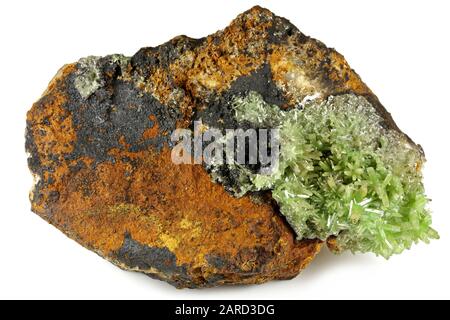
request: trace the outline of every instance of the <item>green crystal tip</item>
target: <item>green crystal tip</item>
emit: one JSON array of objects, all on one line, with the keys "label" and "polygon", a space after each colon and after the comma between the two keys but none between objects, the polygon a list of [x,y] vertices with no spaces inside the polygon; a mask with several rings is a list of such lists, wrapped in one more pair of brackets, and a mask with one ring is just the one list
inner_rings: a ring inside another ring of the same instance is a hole
[{"label": "green crystal tip", "polygon": [[384,128],[381,124],[383,120],[372,105],[363,97],[350,94],[330,97],[325,101],[307,103],[304,107],[283,111],[278,106],[267,104],[258,93],[251,92],[243,97],[236,97],[233,104],[236,120],[249,122],[258,127],[275,127],[280,129],[280,156],[277,168],[267,175],[248,173],[250,184],[244,188],[249,191],[270,190],[281,211],[300,239],[335,239],[335,248],[340,251],[349,250],[354,253],[372,252],[386,258],[410,248],[413,243],[439,238],[438,234],[431,226],[431,214],[427,207],[429,200],[425,194],[420,167],[426,160],[420,150],[411,144],[402,133]]}]

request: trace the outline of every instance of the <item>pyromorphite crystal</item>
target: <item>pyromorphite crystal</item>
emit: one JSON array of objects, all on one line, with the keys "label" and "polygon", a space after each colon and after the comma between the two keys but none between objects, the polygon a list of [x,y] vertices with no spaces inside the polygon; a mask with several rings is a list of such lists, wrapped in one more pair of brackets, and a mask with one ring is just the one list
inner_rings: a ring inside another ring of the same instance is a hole
[{"label": "pyromorphite crystal", "polygon": [[251,175],[254,190],[270,190],[299,239],[327,239],[331,236],[336,236],[338,248],[355,252],[372,252],[387,258],[408,248],[415,242],[439,238],[437,234],[430,226],[431,217],[426,207],[428,200],[425,195],[420,168],[425,159],[419,149],[412,148],[404,136],[395,131],[386,129],[381,126],[382,119],[370,103],[364,98],[349,94],[329,98],[325,101],[307,103],[303,109],[296,108],[284,112],[276,106],[267,104],[259,94],[251,91],[246,97],[235,99],[234,106],[238,121],[248,121],[257,126],[279,127],[281,131],[280,141],[281,153],[279,166],[271,175]]},{"label": "pyromorphite crystal", "polygon": [[[141,49],[131,57],[116,55],[85,58],[63,67],[27,115],[26,147],[29,165],[36,182],[31,193],[32,210],[71,238],[123,269],[140,272],[182,288],[193,288],[237,284],[257,284],[272,280],[293,278],[308,265],[326,242],[335,248],[363,252],[371,251],[387,257],[409,247],[413,242],[438,237],[432,229],[420,173],[424,157],[421,148],[400,131],[390,115],[339,53],[302,33],[288,21],[260,7],[255,7],[238,16],[227,28],[204,38],[177,37],[158,47]],[[202,130],[210,128],[223,132],[233,129],[281,128],[280,167],[269,176],[259,175],[258,164],[215,163],[190,165],[173,163],[171,155],[175,147],[170,135],[177,129],[192,130],[200,120]]]}]

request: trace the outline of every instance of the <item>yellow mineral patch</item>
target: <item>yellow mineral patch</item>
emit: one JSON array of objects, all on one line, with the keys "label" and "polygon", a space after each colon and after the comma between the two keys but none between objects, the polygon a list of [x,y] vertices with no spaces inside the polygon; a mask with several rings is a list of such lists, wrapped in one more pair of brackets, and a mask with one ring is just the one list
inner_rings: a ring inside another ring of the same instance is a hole
[{"label": "yellow mineral patch", "polygon": [[194,224],[191,221],[186,218],[185,218],[180,221],[180,228],[185,229],[190,229],[190,227]]},{"label": "yellow mineral patch", "polygon": [[167,234],[162,234],[161,233],[160,238],[164,246],[168,248],[171,251],[173,251],[177,249],[179,244],[179,240]]},{"label": "yellow mineral patch", "polygon": [[139,215],[141,212],[139,207],[132,204],[123,203],[109,207],[109,213],[114,214],[132,214]]}]

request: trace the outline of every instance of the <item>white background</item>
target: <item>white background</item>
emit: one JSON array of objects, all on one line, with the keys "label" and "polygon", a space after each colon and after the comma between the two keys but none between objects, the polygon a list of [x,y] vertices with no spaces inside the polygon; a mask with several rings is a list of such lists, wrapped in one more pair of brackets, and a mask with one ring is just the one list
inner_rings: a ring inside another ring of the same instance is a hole
[{"label": "white background", "polygon": [[[0,298],[67,298],[226,299],[403,298],[450,298],[450,232],[450,177],[449,172],[450,82],[449,1],[258,1],[110,1],[16,1],[0,1],[1,158],[0,207]],[[433,200],[434,226],[440,233],[442,239],[427,246],[422,244],[388,261],[369,255],[351,255],[333,256],[325,250],[297,279],[257,286],[178,291],[167,284],[140,275],[122,271],[83,248],[30,212],[28,193],[32,181],[27,168],[24,146],[25,113],[42,93],[48,82],[62,65],[88,55],[104,55],[117,52],[131,55],[144,46],[156,46],[180,34],[202,37],[225,27],[234,17],[255,4],[259,4],[292,21],[301,31],[322,41],[342,53],[393,115],[400,127],[425,149],[428,160],[425,172],[427,192]]]}]

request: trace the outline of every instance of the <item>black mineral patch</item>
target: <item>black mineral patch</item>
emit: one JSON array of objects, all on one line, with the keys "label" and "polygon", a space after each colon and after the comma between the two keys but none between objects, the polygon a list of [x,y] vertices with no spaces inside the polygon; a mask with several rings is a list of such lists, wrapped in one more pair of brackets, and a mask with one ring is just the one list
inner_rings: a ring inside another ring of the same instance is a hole
[{"label": "black mineral patch", "polygon": [[130,234],[126,234],[122,247],[113,255],[119,262],[123,263],[130,268],[138,268],[142,270],[148,270],[153,268],[167,275],[177,274],[186,276],[186,268],[183,266],[177,266],[177,260],[175,255],[167,248],[161,248],[151,247],[141,244],[133,239]]},{"label": "black mineral patch", "polygon": [[109,84],[100,88],[85,101],[81,98],[73,83],[76,75],[71,75],[68,79],[68,88],[70,99],[64,106],[72,115],[73,123],[77,136],[73,154],[67,155],[67,159],[76,159],[82,156],[93,158],[96,162],[113,161],[112,157],[107,154],[113,148],[125,149],[120,142],[121,137],[125,143],[131,145],[129,151],[137,152],[152,146],[159,150],[163,147],[164,143],[168,141],[168,137],[160,135],[154,138],[144,139],[143,135],[146,130],[153,127],[155,123],[150,120],[150,116],[155,116],[161,131],[170,132],[174,130],[179,114],[177,110],[164,106],[150,94],[139,90],[131,83],[116,79],[106,79]]},{"label": "black mineral patch", "polygon": [[[235,112],[232,105],[234,100],[237,96],[245,96],[251,91],[259,93],[267,103],[284,107],[287,103],[283,94],[273,82],[271,69],[269,64],[263,64],[261,67],[249,75],[240,77],[232,83],[230,89],[215,97],[205,109],[196,112],[195,119],[202,122],[209,127],[220,129],[224,135],[226,129],[242,129],[245,131],[249,129],[260,129],[247,122],[238,122],[235,118]],[[244,186],[250,183],[248,177],[245,177],[240,169],[225,164],[212,167],[205,165],[205,168],[212,177],[214,182],[218,182],[224,187],[226,191],[233,195],[241,195]],[[261,168],[261,164],[246,164],[245,168],[251,172],[255,173]],[[249,147],[248,142],[245,147],[247,156]],[[235,147],[237,147],[237,142],[235,139]]]},{"label": "black mineral patch", "polygon": [[269,64],[265,63],[262,67],[250,74],[251,75],[241,77],[232,83],[231,87],[226,94],[228,96],[234,96],[238,94],[242,95],[251,91],[255,91],[261,95],[267,103],[282,106],[287,102],[282,91],[278,89],[278,88],[273,81],[271,68]]},{"label": "black mineral patch", "polygon": [[247,76],[243,76],[235,80],[231,85],[230,89],[215,97],[205,109],[198,111],[195,117],[197,121],[201,119],[203,123],[211,127],[222,129],[235,129],[240,128],[245,129],[250,128],[248,124],[238,123],[235,119],[235,114],[232,108],[232,103],[236,96],[245,96],[251,91],[259,93],[267,103],[277,105],[281,107],[287,103],[283,93],[278,88],[273,81],[270,65],[266,63],[258,69]]}]

